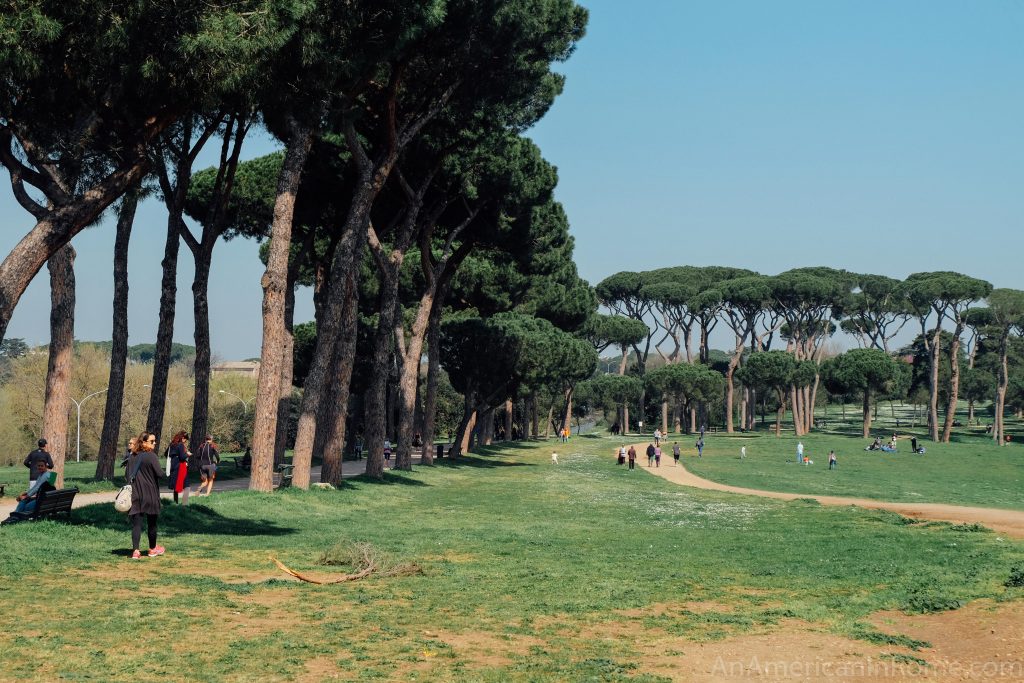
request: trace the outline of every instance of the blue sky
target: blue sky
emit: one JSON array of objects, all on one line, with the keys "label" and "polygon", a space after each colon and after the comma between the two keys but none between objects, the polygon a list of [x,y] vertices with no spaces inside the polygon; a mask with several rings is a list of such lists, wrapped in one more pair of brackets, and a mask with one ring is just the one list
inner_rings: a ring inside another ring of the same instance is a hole
[{"label": "blue sky", "polygon": [[[559,67],[568,77],[565,93],[531,134],[560,172],[558,196],[569,212],[580,274],[594,283],[615,272],[685,264],[737,265],[769,274],[804,265],[823,265],[901,277],[920,270],[955,270],[990,280],[995,286],[1024,289],[1024,273],[1018,265],[1024,244],[1024,3],[1015,0],[787,1],[583,0],[591,12],[589,32],[570,61]],[[217,246],[211,282],[212,340],[215,353],[226,360],[259,355],[262,268],[255,243],[239,241]],[[109,222],[77,236],[79,289],[76,336],[81,339],[109,339],[113,226]],[[132,244],[130,327],[132,344],[154,340],[165,220],[158,204],[142,209]],[[20,303],[7,334],[34,342],[47,341],[48,293],[44,270]],[[0,253],[6,253],[31,224],[4,184],[0,191]],[[192,343],[189,255],[183,245],[176,341]],[[297,320],[312,318],[311,293],[300,292]],[[267,152],[269,141],[250,146],[249,157]]]}]

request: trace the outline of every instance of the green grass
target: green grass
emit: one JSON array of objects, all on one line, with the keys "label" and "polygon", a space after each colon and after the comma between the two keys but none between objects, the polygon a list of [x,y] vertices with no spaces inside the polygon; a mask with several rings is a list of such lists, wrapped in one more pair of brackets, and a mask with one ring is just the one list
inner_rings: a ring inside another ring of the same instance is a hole
[{"label": "green grass", "polygon": [[[801,438],[814,466],[798,467],[794,464],[797,438],[790,433],[777,438],[771,433],[707,434],[703,459],[697,459],[692,437],[670,435],[669,443],[677,439],[684,448],[686,466],[698,475],[716,482],[757,489],[795,493],[846,496],[905,502],[925,502],[1024,510],[1024,445],[1017,441],[1003,447],[995,446],[983,433],[957,432],[949,444],[926,442],[920,429],[914,432],[927,452],[923,455],[913,455],[906,429],[899,429],[898,453],[862,450],[870,441],[844,433],[815,431]],[[838,469],[828,470],[828,452],[836,450]],[[739,460],[741,445],[747,446],[747,460]]]},{"label": "green grass", "polygon": [[[0,678],[155,680],[185,676],[197,680],[365,679],[486,681],[667,680],[651,671],[638,647],[663,636],[695,643],[778,628],[782,619],[802,619],[836,633],[912,650],[923,645],[900,634],[885,634],[864,623],[878,609],[936,610],[982,597],[1014,601],[1024,596],[1010,576],[1024,564],[1024,545],[989,534],[957,530],[946,524],[912,525],[896,514],[695,491],[612,463],[612,439],[587,436],[558,447],[561,465],[549,465],[550,445],[524,445],[408,473],[389,473],[381,484],[356,478],[337,491],[221,494],[185,508],[167,506],[160,522],[167,557],[137,562],[127,560],[128,522],[108,504],[77,510],[71,524],[39,523],[0,528]],[[346,568],[315,566],[324,551],[345,542],[368,542],[397,561],[419,563],[425,574],[323,586],[291,582],[269,562],[271,554],[300,572],[340,573]],[[711,609],[692,609],[691,603],[704,601]],[[39,643],[46,643],[41,671]]]}]

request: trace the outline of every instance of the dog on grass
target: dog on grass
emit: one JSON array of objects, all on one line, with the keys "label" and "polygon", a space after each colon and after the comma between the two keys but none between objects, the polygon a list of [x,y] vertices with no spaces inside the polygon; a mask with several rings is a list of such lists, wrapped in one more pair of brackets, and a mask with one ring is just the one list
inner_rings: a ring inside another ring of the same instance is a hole
[{"label": "dog on grass", "polygon": [[558,463],[558,454],[554,451],[551,455],[551,460],[552,464],[557,465]]}]

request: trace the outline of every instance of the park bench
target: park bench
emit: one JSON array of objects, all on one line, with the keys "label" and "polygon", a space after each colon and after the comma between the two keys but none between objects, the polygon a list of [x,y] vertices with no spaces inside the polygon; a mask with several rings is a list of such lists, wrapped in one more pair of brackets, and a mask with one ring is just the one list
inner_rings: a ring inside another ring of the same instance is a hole
[{"label": "park bench", "polygon": [[277,469],[280,476],[280,480],[277,488],[286,488],[291,486],[294,466],[293,464],[282,464],[277,466]]},{"label": "park bench", "polygon": [[80,490],[76,487],[42,492],[38,494],[36,508],[30,513],[21,513],[11,512],[11,521],[33,521],[52,518],[62,514],[69,518],[74,497]]}]

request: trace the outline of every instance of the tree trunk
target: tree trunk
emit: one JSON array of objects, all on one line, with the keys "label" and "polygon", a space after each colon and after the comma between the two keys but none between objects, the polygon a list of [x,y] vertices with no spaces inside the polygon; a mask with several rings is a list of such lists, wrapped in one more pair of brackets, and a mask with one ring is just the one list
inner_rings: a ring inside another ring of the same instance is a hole
[{"label": "tree trunk", "polygon": [[[357,257],[361,252],[369,213],[376,191],[371,182],[365,177],[357,189],[348,213],[342,235],[336,246],[325,291],[322,297],[322,312],[317,324],[317,343],[306,380],[297,425],[293,457],[296,472],[302,467],[308,468],[311,461],[319,415],[329,379],[333,375],[344,376],[333,365],[342,357],[336,353],[348,301],[358,296],[358,292],[353,289],[358,275]],[[367,462],[368,473],[379,478],[383,471],[382,450],[378,449],[379,461]]]},{"label": "tree trunk", "polygon": [[505,421],[504,425],[505,435],[504,441],[511,441],[512,439],[514,406],[513,402],[510,398],[505,401]]},{"label": "tree trunk", "polygon": [[949,443],[958,401],[959,383],[960,374],[958,354],[960,345],[960,336],[963,331],[963,324],[959,323],[955,328],[950,349],[951,371],[949,400],[947,404],[942,437],[942,442]]},{"label": "tree trunk", "polygon": [[424,399],[423,455],[422,464],[433,465],[434,440],[436,427],[436,413],[437,391],[440,367],[439,358],[440,330],[441,315],[443,307],[437,297],[432,304],[428,324],[427,354],[428,358],[427,384]]},{"label": "tree trunk", "polygon": [[139,198],[138,190],[127,193],[119,209],[114,250],[113,277],[114,281],[111,360],[102,429],[95,478],[99,480],[111,480],[120,450],[121,421],[127,358],[128,336],[128,249]]},{"label": "tree trunk", "polygon": [[[396,271],[381,273],[381,284],[377,307],[378,311],[378,323],[370,359],[370,381],[364,396],[366,403],[366,436],[370,457],[378,450],[383,458],[383,443],[387,437],[386,428],[387,398],[394,339],[394,331],[398,294],[398,280]],[[408,451],[409,444],[404,444],[404,448]]]},{"label": "tree trunk", "polygon": [[494,408],[488,405],[480,415],[478,432],[479,436],[479,445],[486,446],[492,445],[493,441],[494,427]]},{"label": "tree trunk", "polygon": [[667,400],[663,400],[661,408],[661,431],[666,437],[669,432],[669,406]]},{"label": "tree trunk", "polygon": [[[275,467],[283,463],[285,458],[290,417],[291,396],[293,391],[294,373],[294,331],[295,283],[298,273],[298,268],[291,268],[289,274],[289,282],[286,291],[285,316],[285,336],[282,351],[282,373],[280,383],[280,389],[274,451],[274,463]],[[293,469],[293,486],[296,484]],[[309,475],[307,469],[307,488]]]},{"label": "tree trunk", "polygon": [[781,436],[781,423],[784,417],[785,409],[785,396],[784,392],[778,392],[779,405],[776,417],[775,430],[775,434],[777,438]]},{"label": "tree trunk", "polygon": [[208,293],[209,281],[209,272],[215,240],[211,240],[208,244],[201,245],[199,252],[195,254],[195,272],[192,286],[194,318],[194,337],[196,353],[194,368],[194,395],[191,433],[196,443],[208,433],[208,416],[211,355],[210,341]]},{"label": "tree trunk", "polygon": [[729,362],[726,374],[726,399],[725,403],[726,423],[726,433],[734,433],[734,420],[733,416],[734,396],[734,373],[739,364],[744,345],[742,342],[737,345],[735,352]]},{"label": "tree trunk", "polygon": [[572,410],[572,402],[574,390],[574,387],[569,387],[564,393],[564,402],[565,408],[562,423],[562,430],[564,431],[571,428]]},{"label": "tree trunk", "polygon": [[150,399],[146,429],[156,434],[159,442],[163,428],[176,308],[176,289],[177,266],[180,241],[180,214],[171,213],[168,217],[167,232],[163,259],[161,263],[162,271],[162,281],[158,328],[153,361],[153,375],[150,384]]},{"label": "tree trunk", "polygon": [[622,430],[622,435],[628,434],[629,430],[629,414],[628,401],[627,403],[623,403],[622,408],[623,415]]},{"label": "tree trunk", "polygon": [[998,377],[997,390],[994,409],[994,416],[992,433],[996,444],[1001,446],[1005,444],[1004,431],[1005,398],[1008,386],[1008,347],[1009,327],[1005,325],[1000,336]]},{"label": "tree trunk", "polygon": [[252,470],[249,489],[267,492],[272,491],[274,450],[285,338],[285,304],[288,281],[288,264],[296,195],[299,187],[302,171],[312,143],[314,131],[311,126],[299,123],[293,119],[288,122],[291,134],[278,180],[266,271],[261,282],[264,294],[262,307],[263,329],[260,372],[254,410],[254,429],[252,441]]},{"label": "tree trunk", "polygon": [[929,351],[929,386],[930,390],[929,403],[929,427],[930,437],[933,442],[939,442],[938,421],[937,409],[938,403],[938,391],[940,352],[940,327],[937,325]]},{"label": "tree trunk", "polygon": [[863,438],[867,439],[870,435],[871,418],[870,391],[865,389],[863,397]]},{"label": "tree trunk", "polygon": [[464,411],[455,435],[454,442],[451,449],[451,458],[457,458],[469,450],[469,439],[476,422],[476,412],[474,408],[475,400],[475,392],[471,387],[467,392],[464,398]]},{"label": "tree trunk", "polygon": [[65,462],[68,439],[69,395],[74,336],[75,294],[74,262],[76,254],[72,246],[67,244],[51,256],[47,263],[50,278],[51,296],[50,335],[42,433],[47,440],[57,477],[56,488],[63,488]]},{"label": "tree trunk", "polygon": [[146,173],[148,166],[144,156],[138,158],[114,172],[82,194],[80,199],[50,211],[21,239],[0,264],[0,341],[4,338],[13,312],[24,291],[45,263],[87,226],[92,224],[107,208],[130,188],[138,184]]},{"label": "tree trunk", "polygon": [[794,386],[790,386],[790,391],[791,411],[792,409],[794,427],[796,436],[802,436],[802,416],[799,403],[800,393],[798,389]]},{"label": "tree trunk", "polygon": [[[338,331],[334,357],[331,362],[334,374],[329,381],[333,382],[332,401],[321,403],[319,414],[327,416],[320,424],[329,426],[329,432],[324,439],[320,451],[322,459],[321,481],[336,486],[342,482],[342,452],[351,386],[351,380],[354,369],[358,334],[358,298],[357,273],[353,270],[339,277],[344,287],[344,306]],[[366,475],[376,479],[382,479],[384,466],[383,443],[378,443],[375,451],[368,439],[363,439],[367,452]],[[361,253],[362,240],[358,240],[356,245],[357,253]],[[320,443],[319,428],[316,443]]]}]

